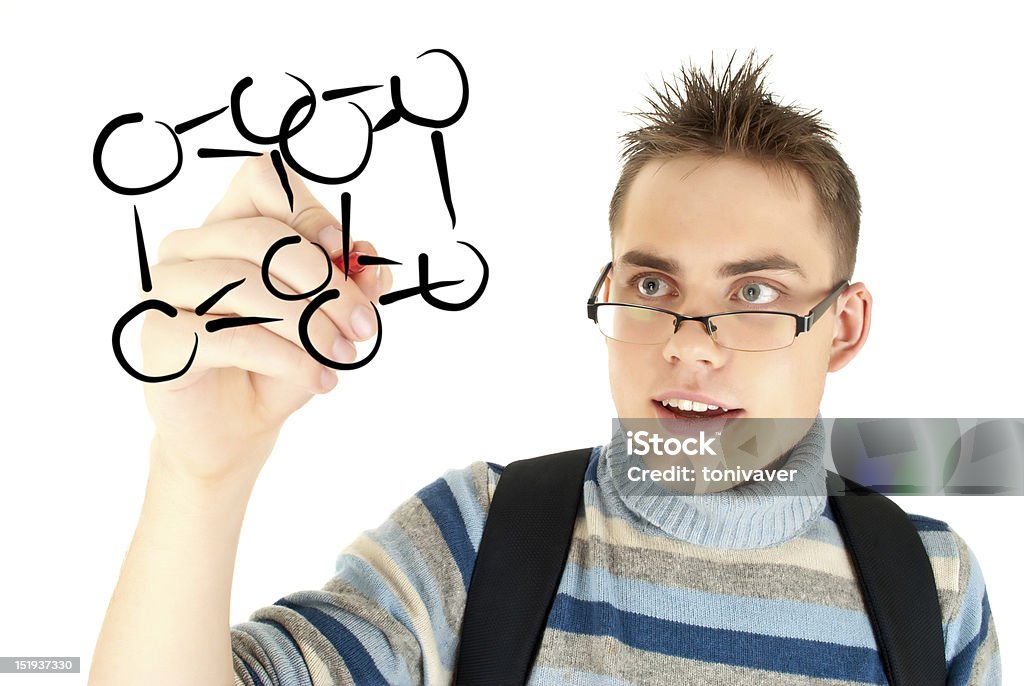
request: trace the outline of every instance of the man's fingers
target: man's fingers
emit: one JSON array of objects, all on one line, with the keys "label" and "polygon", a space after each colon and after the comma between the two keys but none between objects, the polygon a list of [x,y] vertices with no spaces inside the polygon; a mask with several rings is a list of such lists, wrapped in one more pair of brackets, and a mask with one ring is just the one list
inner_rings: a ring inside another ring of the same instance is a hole
[{"label": "man's fingers", "polygon": [[[350,273],[350,278],[354,279],[361,290],[369,298],[377,302],[379,297],[390,290],[392,283],[392,271],[387,265],[369,265],[355,273]],[[378,254],[373,244],[368,241],[354,241],[352,250],[366,255],[377,256]]]},{"label": "man's fingers", "polygon": [[[307,241],[301,240],[291,228],[274,219],[259,217],[220,222],[202,228],[173,231],[161,243],[158,251],[159,263],[151,272],[154,284],[163,284],[162,279],[184,278],[194,280],[180,286],[190,292],[175,304],[192,309],[223,286],[247,274],[247,286],[251,287],[262,282],[261,268],[270,247],[283,239],[293,238],[296,242],[282,245],[269,262],[272,284],[275,278],[291,288],[290,294],[310,292],[319,288],[338,288],[341,296],[325,303],[320,309],[352,340],[364,340],[375,334],[376,318],[369,307],[369,300],[375,297],[376,282],[371,279],[378,267],[372,266],[364,270],[365,279],[345,281],[343,270],[328,263],[321,250]],[[224,274],[219,285],[209,277],[198,283],[193,272],[156,277],[160,268],[185,262],[199,263],[212,260],[235,260],[241,263],[239,274]],[[267,301],[277,297],[267,292]],[[371,250],[372,244],[359,242]],[[329,270],[331,279],[324,283]]]},{"label": "man's fingers", "polygon": [[[224,196],[207,217],[202,226],[225,220],[259,216],[269,217],[289,225],[307,240],[320,243],[322,229],[330,227],[337,231],[336,250],[341,251],[340,221],[317,201],[300,176],[281,162],[280,169],[276,167],[268,153],[261,156],[247,159],[233,178]],[[291,206],[280,176],[282,169],[287,180],[287,185],[293,195]]]},{"label": "man's fingers", "polygon": [[[287,300],[274,296],[265,289],[259,268],[246,261],[209,259],[168,264],[159,263],[153,267],[154,289],[149,295],[165,302],[179,310],[198,311],[201,304],[207,303],[200,314],[227,316],[259,317],[277,320],[258,324],[301,346],[297,324],[309,303],[309,299]],[[355,359],[355,350],[348,341],[365,339],[354,327],[352,320],[357,303],[343,302],[336,299],[315,310],[308,323],[307,332],[315,348],[329,358],[348,363]],[[298,291],[271,275],[271,284],[284,295],[295,295]],[[242,279],[246,280],[223,293],[223,288]],[[334,306],[333,317],[325,310],[328,304]],[[212,295],[222,293],[216,302],[210,302]],[[339,352],[334,354],[336,344]]]},{"label": "man's fingers", "polygon": [[164,383],[167,391],[188,386],[212,370],[235,368],[266,376],[309,393],[322,393],[329,389],[329,380],[337,379],[334,373],[318,363],[302,348],[261,326],[253,326],[222,330],[212,333],[205,331],[204,324],[209,319],[180,309],[176,317],[170,318],[158,312],[147,312],[142,330],[143,370],[146,375],[158,376],[173,373],[185,367],[194,347],[196,352],[192,364],[182,376]]},{"label": "man's fingers", "polygon": [[[269,267],[276,276],[295,288],[297,292],[312,289],[323,281],[328,269],[334,270],[334,266],[327,264],[324,254],[313,242],[302,240],[291,227],[277,220],[264,217],[253,217],[226,221],[196,229],[186,229],[171,231],[160,244],[157,252],[158,262],[164,264],[211,259],[240,259],[261,267],[270,255]],[[278,245],[272,256],[268,253]]]}]

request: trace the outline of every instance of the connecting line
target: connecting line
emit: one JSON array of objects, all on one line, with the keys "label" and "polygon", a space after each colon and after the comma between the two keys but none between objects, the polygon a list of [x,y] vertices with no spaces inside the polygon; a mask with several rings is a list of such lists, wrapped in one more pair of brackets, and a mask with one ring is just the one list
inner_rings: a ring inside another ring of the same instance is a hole
[{"label": "connecting line", "polygon": [[244,278],[226,285],[200,304],[195,311],[197,315],[202,316],[215,304],[229,292],[243,283],[245,280]]},{"label": "connecting line", "polygon": [[205,327],[208,332],[213,333],[223,329],[240,327],[277,321],[284,321],[280,318],[258,317],[227,317],[208,321]]},{"label": "connecting line", "polygon": [[324,91],[322,97],[324,101],[329,101],[354,95],[382,87],[379,83],[378,85],[361,86],[335,89]]},{"label": "connecting line", "polygon": [[289,208],[290,212],[293,211],[294,201],[294,196],[288,180],[286,171],[279,151],[275,149],[271,153],[271,157],[273,164],[288,200]]},{"label": "connecting line", "polygon": [[182,123],[178,124],[174,127],[175,134],[181,134],[199,126],[214,118],[228,109],[228,105],[219,109],[202,115]]},{"label": "connecting line", "polygon": [[137,207],[133,205],[134,216],[138,254],[140,266],[140,274],[143,291],[149,293],[152,289],[152,285],[146,252],[143,234],[142,233],[140,220]]},{"label": "connecting line", "polygon": [[347,282],[349,275],[349,257],[350,225],[351,195],[348,191],[344,191],[341,196],[341,222],[343,253],[343,260],[345,279]]},{"label": "connecting line", "polygon": [[439,181],[440,181],[444,200],[452,223],[452,228],[455,229],[456,219],[451,194],[443,135],[441,131],[435,130],[431,135],[431,140],[437,168]]},{"label": "connecting line", "polygon": [[202,159],[215,158],[242,157],[254,157],[263,156],[262,152],[231,149],[209,148],[199,148],[197,152],[197,156]]},{"label": "connecting line", "polygon": [[424,286],[417,286],[388,293],[380,296],[379,301],[382,306],[410,297],[439,288],[460,284],[464,280],[457,280],[455,281],[444,281],[428,284]]}]

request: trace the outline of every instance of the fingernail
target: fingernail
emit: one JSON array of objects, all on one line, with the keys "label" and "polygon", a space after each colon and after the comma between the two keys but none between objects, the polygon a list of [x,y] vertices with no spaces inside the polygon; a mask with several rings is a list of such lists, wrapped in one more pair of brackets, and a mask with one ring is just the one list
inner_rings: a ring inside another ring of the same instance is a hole
[{"label": "fingernail", "polygon": [[339,337],[334,343],[332,347],[332,356],[335,361],[348,363],[354,361],[356,354],[356,349],[346,339]]},{"label": "fingernail", "polygon": [[321,373],[321,385],[323,392],[327,392],[333,389],[336,385],[338,380],[336,373],[332,370],[324,368]]},{"label": "fingernail", "polygon": [[368,339],[373,336],[375,329],[376,319],[372,311],[364,305],[360,305],[355,308],[351,318],[351,324],[356,336],[362,340]]},{"label": "fingernail", "polygon": [[340,229],[336,226],[329,226],[320,230],[318,234],[318,242],[330,255],[342,249],[342,237]]},{"label": "fingernail", "polygon": [[[358,263],[358,258],[365,253],[363,253],[356,251],[349,252],[348,265],[348,274],[357,274],[363,271],[366,267],[363,265]],[[332,261],[339,270],[344,270],[343,254],[338,254]]]}]

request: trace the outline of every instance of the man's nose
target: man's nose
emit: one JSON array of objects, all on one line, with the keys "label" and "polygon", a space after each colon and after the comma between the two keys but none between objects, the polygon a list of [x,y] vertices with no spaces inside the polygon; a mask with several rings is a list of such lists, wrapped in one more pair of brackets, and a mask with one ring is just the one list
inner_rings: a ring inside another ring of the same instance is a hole
[{"label": "man's nose", "polygon": [[697,362],[718,365],[722,363],[723,351],[708,334],[703,322],[693,320],[684,320],[679,325],[676,331],[665,344],[663,351],[666,360],[670,362],[677,360],[684,362]]}]

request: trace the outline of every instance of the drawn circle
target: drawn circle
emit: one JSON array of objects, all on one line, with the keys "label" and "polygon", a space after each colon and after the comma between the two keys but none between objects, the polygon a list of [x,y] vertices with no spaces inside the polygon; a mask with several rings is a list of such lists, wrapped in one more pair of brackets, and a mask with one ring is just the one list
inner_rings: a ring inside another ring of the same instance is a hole
[{"label": "drawn circle", "polygon": [[462,90],[462,94],[459,106],[454,114],[444,119],[432,119],[413,114],[406,109],[401,97],[400,76],[392,76],[390,80],[392,103],[394,110],[398,112],[402,119],[420,126],[436,128],[445,128],[457,122],[466,111],[468,103],[468,79],[465,71],[459,60],[451,53],[443,49],[431,49],[419,55],[417,59],[432,53],[439,53],[448,57],[455,65],[459,74]]},{"label": "drawn circle", "polygon": [[280,152],[287,164],[303,177],[321,183],[335,185],[345,183],[357,177],[366,167],[371,155],[373,135],[373,126],[366,112],[357,103],[349,103],[360,111],[365,121],[367,129],[367,137],[366,146],[363,158],[355,170],[349,174],[338,177],[324,176],[311,171],[298,163],[291,152],[288,141],[290,137],[285,135],[291,122],[298,113],[308,103],[302,102],[310,96],[304,96],[294,102],[282,120],[280,139]]},{"label": "drawn circle", "polygon": [[93,154],[93,163],[94,169],[99,179],[108,189],[123,195],[141,195],[159,189],[174,179],[181,169],[183,162],[183,153],[180,141],[177,135],[170,126],[163,122],[155,122],[166,128],[171,135],[176,147],[176,163],[174,169],[163,179],[147,186],[133,187],[119,185],[109,178],[102,165],[102,153],[109,138],[116,130],[125,125],[138,123],[143,121],[143,115],[139,113],[128,113],[114,118],[102,129],[95,143]]},{"label": "drawn circle", "polygon": [[300,131],[309,123],[315,111],[316,103],[316,97],[311,87],[302,79],[289,73],[285,73],[300,83],[306,90],[309,95],[300,97],[296,102],[305,101],[303,106],[308,105],[309,109],[304,119],[293,128],[289,129],[282,125],[278,133],[271,136],[262,136],[252,132],[244,123],[241,113],[241,97],[243,92],[253,84],[253,79],[247,76],[240,80],[234,87],[231,94],[230,105],[232,120],[238,132],[247,140],[256,144],[269,145],[277,144]]},{"label": "drawn circle", "polygon": [[264,257],[261,269],[262,279],[265,286],[270,293],[281,300],[294,301],[305,299],[324,289],[330,281],[333,273],[333,265],[327,252],[320,244],[312,243],[324,254],[328,267],[327,275],[324,281],[315,288],[304,293],[291,294],[280,292],[270,281],[270,264],[277,251],[285,246],[302,242],[302,236],[294,235],[277,240],[269,249]]},{"label": "drawn circle", "polygon": [[373,359],[379,350],[382,339],[382,321],[378,310],[374,303],[370,302],[375,314],[377,322],[377,339],[369,355],[363,359],[352,363],[344,363],[331,360],[318,351],[308,335],[308,325],[314,313],[320,306],[329,301],[340,297],[340,291],[335,288],[324,291],[312,300],[303,311],[299,321],[298,330],[303,347],[316,361],[325,366],[339,370],[348,370],[360,368]]},{"label": "drawn circle", "polygon": [[481,253],[473,246],[469,242],[457,241],[457,243],[467,246],[472,250],[483,265],[483,273],[480,285],[473,294],[466,300],[459,303],[450,303],[439,299],[431,293],[425,287],[420,294],[424,301],[436,308],[447,311],[458,311],[463,310],[471,306],[481,297],[488,282],[489,276],[489,270],[487,262]]},{"label": "drawn circle", "polygon": [[115,356],[122,368],[134,378],[143,382],[156,383],[172,380],[182,376],[192,365],[196,357],[198,346],[198,335],[194,332],[194,345],[188,361],[182,369],[166,375],[154,376],[145,375],[133,368],[126,359],[121,348],[120,340],[124,327],[141,313],[151,310],[157,310],[169,317],[177,317],[177,310],[169,304],[161,300],[149,299],[138,304],[125,313],[116,323],[112,335],[112,345]]}]

